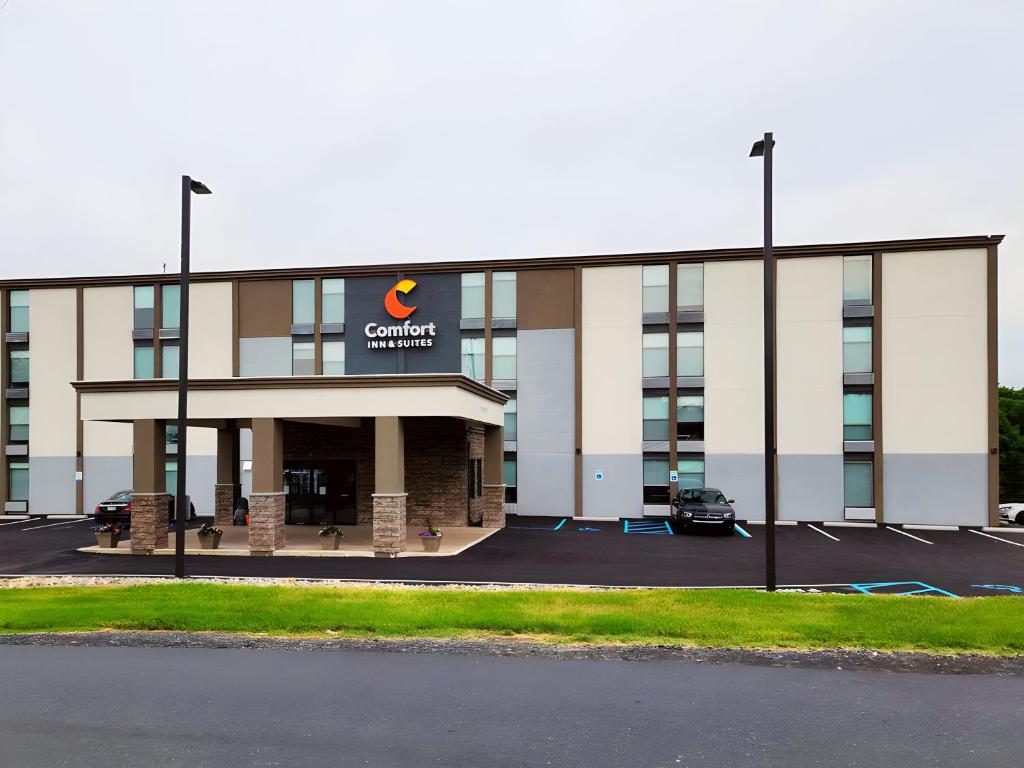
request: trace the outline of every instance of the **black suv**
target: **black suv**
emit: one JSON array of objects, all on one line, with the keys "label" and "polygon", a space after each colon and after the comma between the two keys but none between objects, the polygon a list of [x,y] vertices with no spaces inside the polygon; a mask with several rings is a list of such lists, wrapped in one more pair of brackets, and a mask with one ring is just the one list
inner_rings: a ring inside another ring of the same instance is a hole
[{"label": "black suv", "polygon": [[[96,506],[93,514],[95,522],[99,525],[112,524],[124,528],[129,528],[131,520],[131,490],[123,490],[115,493]],[[175,514],[175,496],[170,495],[168,506],[168,524],[174,523]],[[189,521],[194,521],[196,517],[195,505],[190,502]]]},{"label": "black suv", "polygon": [[734,500],[728,500],[718,488],[690,488],[680,490],[672,501],[671,520],[678,531],[686,531],[696,525],[712,527],[722,530],[729,535],[734,534],[735,513],[732,507]]}]

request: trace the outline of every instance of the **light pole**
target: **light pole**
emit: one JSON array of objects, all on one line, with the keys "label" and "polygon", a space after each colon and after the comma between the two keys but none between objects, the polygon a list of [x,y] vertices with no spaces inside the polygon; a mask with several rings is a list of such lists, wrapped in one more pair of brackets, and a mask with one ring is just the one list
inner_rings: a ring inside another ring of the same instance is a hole
[{"label": "light pole", "polygon": [[182,199],[181,232],[180,310],[179,327],[178,405],[177,424],[178,439],[177,456],[177,476],[175,522],[175,578],[185,578],[185,528],[189,507],[189,501],[186,495],[187,461],[187,409],[188,375],[189,307],[190,246],[190,226],[191,194],[211,194],[211,190],[201,182],[192,179],[183,174],[181,187]]},{"label": "light pole", "polygon": [[772,248],[772,155],[775,142],[772,132],[764,133],[764,138],[755,142],[750,153],[750,157],[763,157],[764,172],[763,213],[764,239],[763,265],[764,359],[764,400],[765,422],[764,436],[765,486],[765,552],[766,586],[768,591],[776,591],[775,533],[777,470],[775,351],[776,353],[776,280],[775,259]]}]

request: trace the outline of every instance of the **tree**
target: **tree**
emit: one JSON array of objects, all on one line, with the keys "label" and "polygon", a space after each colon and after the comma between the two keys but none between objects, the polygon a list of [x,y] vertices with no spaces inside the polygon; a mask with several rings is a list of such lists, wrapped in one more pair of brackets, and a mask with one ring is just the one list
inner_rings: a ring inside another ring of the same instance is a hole
[{"label": "tree", "polygon": [[999,498],[1001,502],[1018,502],[1024,500],[1024,388],[999,387],[999,457],[1000,479]]}]

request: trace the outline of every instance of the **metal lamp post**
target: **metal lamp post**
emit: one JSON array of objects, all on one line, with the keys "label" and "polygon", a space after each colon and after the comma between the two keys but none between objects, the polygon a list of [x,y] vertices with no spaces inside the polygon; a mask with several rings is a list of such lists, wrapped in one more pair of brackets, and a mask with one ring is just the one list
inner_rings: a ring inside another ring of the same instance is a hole
[{"label": "metal lamp post", "polygon": [[765,421],[764,439],[765,483],[765,552],[766,586],[768,591],[776,591],[775,526],[777,495],[776,384],[775,370],[776,334],[776,268],[772,245],[772,156],[775,143],[772,132],[764,133],[764,138],[755,142],[750,153],[750,157],[763,157],[764,167],[763,220],[764,234],[763,272],[764,306],[764,399]]},{"label": "metal lamp post", "polygon": [[187,413],[189,314],[190,236],[191,194],[211,194],[211,190],[201,182],[192,179],[183,174],[181,187],[182,201],[181,234],[180,308],[179,329],[178,409],[177,418],[178,442],[177,456],[178,460],[175,519],[175,578],[185,578],[185,527],[189,509],[189,500],[186,495],[187,463]]}]

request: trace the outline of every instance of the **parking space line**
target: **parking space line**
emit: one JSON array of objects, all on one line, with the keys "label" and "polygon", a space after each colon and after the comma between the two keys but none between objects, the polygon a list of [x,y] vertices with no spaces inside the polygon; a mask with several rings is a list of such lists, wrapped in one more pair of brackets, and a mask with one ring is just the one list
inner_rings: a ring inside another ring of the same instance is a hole
[{"label": "parking space line", "polygon": [[988,538],[1020,547],[1024,547],[1024,544],[1017,542],[1012,541],[998,537],[973,529],[969,529],[969,532]]},{"label": "parking space line", "polygon": [[817,532],[822,535],[827,537],[837,542],[841,541],[840,539],[824,531],[809,523],[808,522],[807,527]]},{"label": "parking space line", "polygon": [[23,531],[27,531],[58,526],[64,526],[73,525],[85,521],[87,518],[68,521],[67,520],[56,523],[53,523],[21,529]]},{"label": "parking space line", "polygon": [[751,534],[749,533],[740,526],[734,522],[734,529],[744,537],[748,538],[752,538]]},{"label": "parking space line", "polygon": [[26,519],[11,521],[0,523],[0,526],[4,526],[22,524],[29,522],[31,522],[31,518],[26,518]]},{"label": "parking space line", "polygon": [[893,526],[885,526],[889,530],[898,533],[926,544],[933,544],[933,542],[924,539],[906,532],[897,528]]}]

